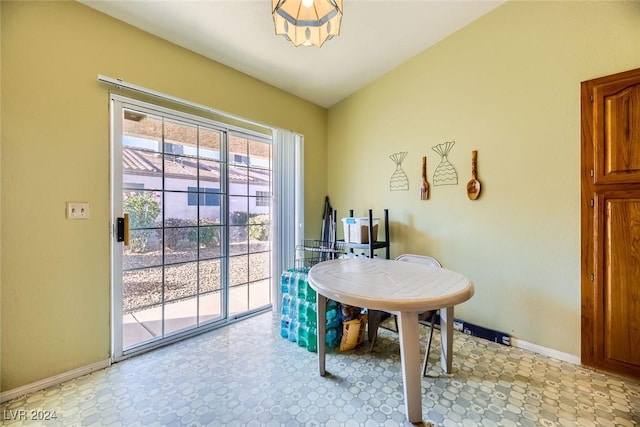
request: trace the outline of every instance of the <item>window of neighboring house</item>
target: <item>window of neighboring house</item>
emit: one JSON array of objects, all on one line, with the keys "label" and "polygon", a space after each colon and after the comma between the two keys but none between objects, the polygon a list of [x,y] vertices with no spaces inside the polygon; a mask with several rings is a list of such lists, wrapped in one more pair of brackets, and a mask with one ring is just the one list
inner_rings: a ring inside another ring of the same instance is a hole
[{"label": "window of neighboring house", "polygon": [[199,201],[199,206],[220,206],[220,196],[218,188],[188,187],[188,206],[197,206]]},{"label": "window of neighboring house", "polygon": [[143,190],[144,188],[144,184],[142,183],[125,183],[127,182],[123,183],[123,188],[135,190]]},{"label": "window of neighboring house", "polygon": [[256,191],[256,206],[261,207],[265,207],[270,206],[270,192],[266,191]]},{"label": "window of neighboring house", "polygon": [[249,163],[249,157],[247,156],[236,154],[234,154],[234,163],[236,163],[248,165]]}]

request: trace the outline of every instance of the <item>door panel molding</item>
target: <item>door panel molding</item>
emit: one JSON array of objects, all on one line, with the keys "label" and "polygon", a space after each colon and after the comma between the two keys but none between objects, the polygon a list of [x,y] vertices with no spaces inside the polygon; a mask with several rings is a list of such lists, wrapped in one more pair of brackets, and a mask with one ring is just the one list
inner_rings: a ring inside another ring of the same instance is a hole
[{"label": "door panel molding", "polygon": [[635,183],[640,181],[640,146],[637,142],[640,135],[640,76],[623,77],[628,73],[623,73],[621,78],[609,81],[608,77],[603,80],[591,81],[588,85],[591,89],[590,99],[592,104],[594,120],[594,146],[595,154],[594,175],[596,184],[623,183]]},{"label": "door panel molding", "polygon": [[640,287],[635,283],[640,274],[640,190],[626,194],[609,193],[605,197],[604,209],[605,237],[603,286],[604,314],[604,358],[621,363],[640,366],[640,329]]}]

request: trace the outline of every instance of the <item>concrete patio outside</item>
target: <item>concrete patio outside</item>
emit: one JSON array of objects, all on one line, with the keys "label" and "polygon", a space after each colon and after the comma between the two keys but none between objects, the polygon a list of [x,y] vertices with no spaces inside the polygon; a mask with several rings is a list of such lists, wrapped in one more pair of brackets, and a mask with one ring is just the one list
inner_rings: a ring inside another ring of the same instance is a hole
[{"label": "concrete patio outside", "polygon": [[[196,296],[164,304],[164,323],[162,305],[126,314],[123,317],[123,345],[124,349],[163,337],[163,322],[164,324],[164,336],[166,336],[222,317],[222,291],[215,291],[199,297],[200,304],[198,316],[198,297]],[[229,291],[229,316],[262,307],[271,303],[269,281],[263,281],[245,285],[231,287]]]}]

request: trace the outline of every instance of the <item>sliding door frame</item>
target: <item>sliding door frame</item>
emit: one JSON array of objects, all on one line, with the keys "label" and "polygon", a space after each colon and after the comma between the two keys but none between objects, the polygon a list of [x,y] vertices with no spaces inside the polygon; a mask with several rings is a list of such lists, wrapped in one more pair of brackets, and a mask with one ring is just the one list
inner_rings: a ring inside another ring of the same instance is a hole
[{"label": "sliding door frame", "polygon": [[[112,360],[116,361],[228,324],[254,314],[268,310],[269,306],[264,307],[233,318],[228,316],[228,264],[229,258],[227,237],[222,243],[225,247],[223,259],[223,286],[222,315],[221,319],[193,329],[176,333],[159,341],[155,340],[123,352],[122,260],[121,243],[116,243],[116,217],[122,213],[122,197],[116,197],[115,191],[123,187],[122,166],[122,118],[115,116],[117,111],[122,111],[122,107],[142,108],[172,116],[191,117],[194,121],[223,132],[228,140],[228,133],[241,134],[269,140],[267,135],[244,128],[219,122],[208,117],[190,114],[186,112],[139,100],[133,97],[112,93],[110,113],[111,129],[111,215],[112,219],[111,230],[112,235],[111,244],[111,299],[111,348]],[[275,137],[271,137],[272,179],[272,217],[271,238],[271,306],[274,311],[279,309],[280,293],[279,278],[282,271],[291,266],[295,255],[295,243],[300,240],[303,227],[303,136],[289,132],[272,129],[273,134],[284,133],[289,136],[285,144],[277,142]],[[276,186],[281,173],[282,167],[276,170],[276,165],[286,166],[291,162],[295,162],[295,167],[288,166],[289,176],[284,178],[286,188]],[[289,202],[284,204],[281,199],[287,194],[291,194]],[[291,215],[282,211],[292,207],[295,213]],[[287,228],[281,234],[275,231],[283,227]],[[278,150],[284,150],[289,154],[283,156]],[[228,200],[224,214],[228,217]],[[225,145],[224,157],[228,155],[228,149]],[[228,199],[229,195],[228,190],[224,196]],[[226,222],[225,229],[230,226]]]}]

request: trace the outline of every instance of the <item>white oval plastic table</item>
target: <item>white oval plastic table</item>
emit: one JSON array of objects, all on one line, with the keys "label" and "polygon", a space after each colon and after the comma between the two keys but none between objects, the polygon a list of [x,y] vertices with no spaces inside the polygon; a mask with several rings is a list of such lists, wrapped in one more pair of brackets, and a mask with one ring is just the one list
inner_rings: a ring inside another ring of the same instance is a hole
[{"label": "white oval plastic table", "polygon": [[421,264],[382,259],[357,258],[331,260],[319,263],[311,268],[308,275],[309,285],[318,292],[317,305],[317,330],[319,366],[320,375],[325,376],[325,343],[326,329],[325,320],[327,299],[331,299],[345,304],[392,313],[398,316],[399,336],[406,412],[409,422],[422,422],[422,407],[418,313],[429,310],[440,309],[441,343],[441,364],[444,371],[450,374],[452,366],[452,355],[454,306],[470,299],[474,293],[474,284],[462,274],[450,270]]}]

